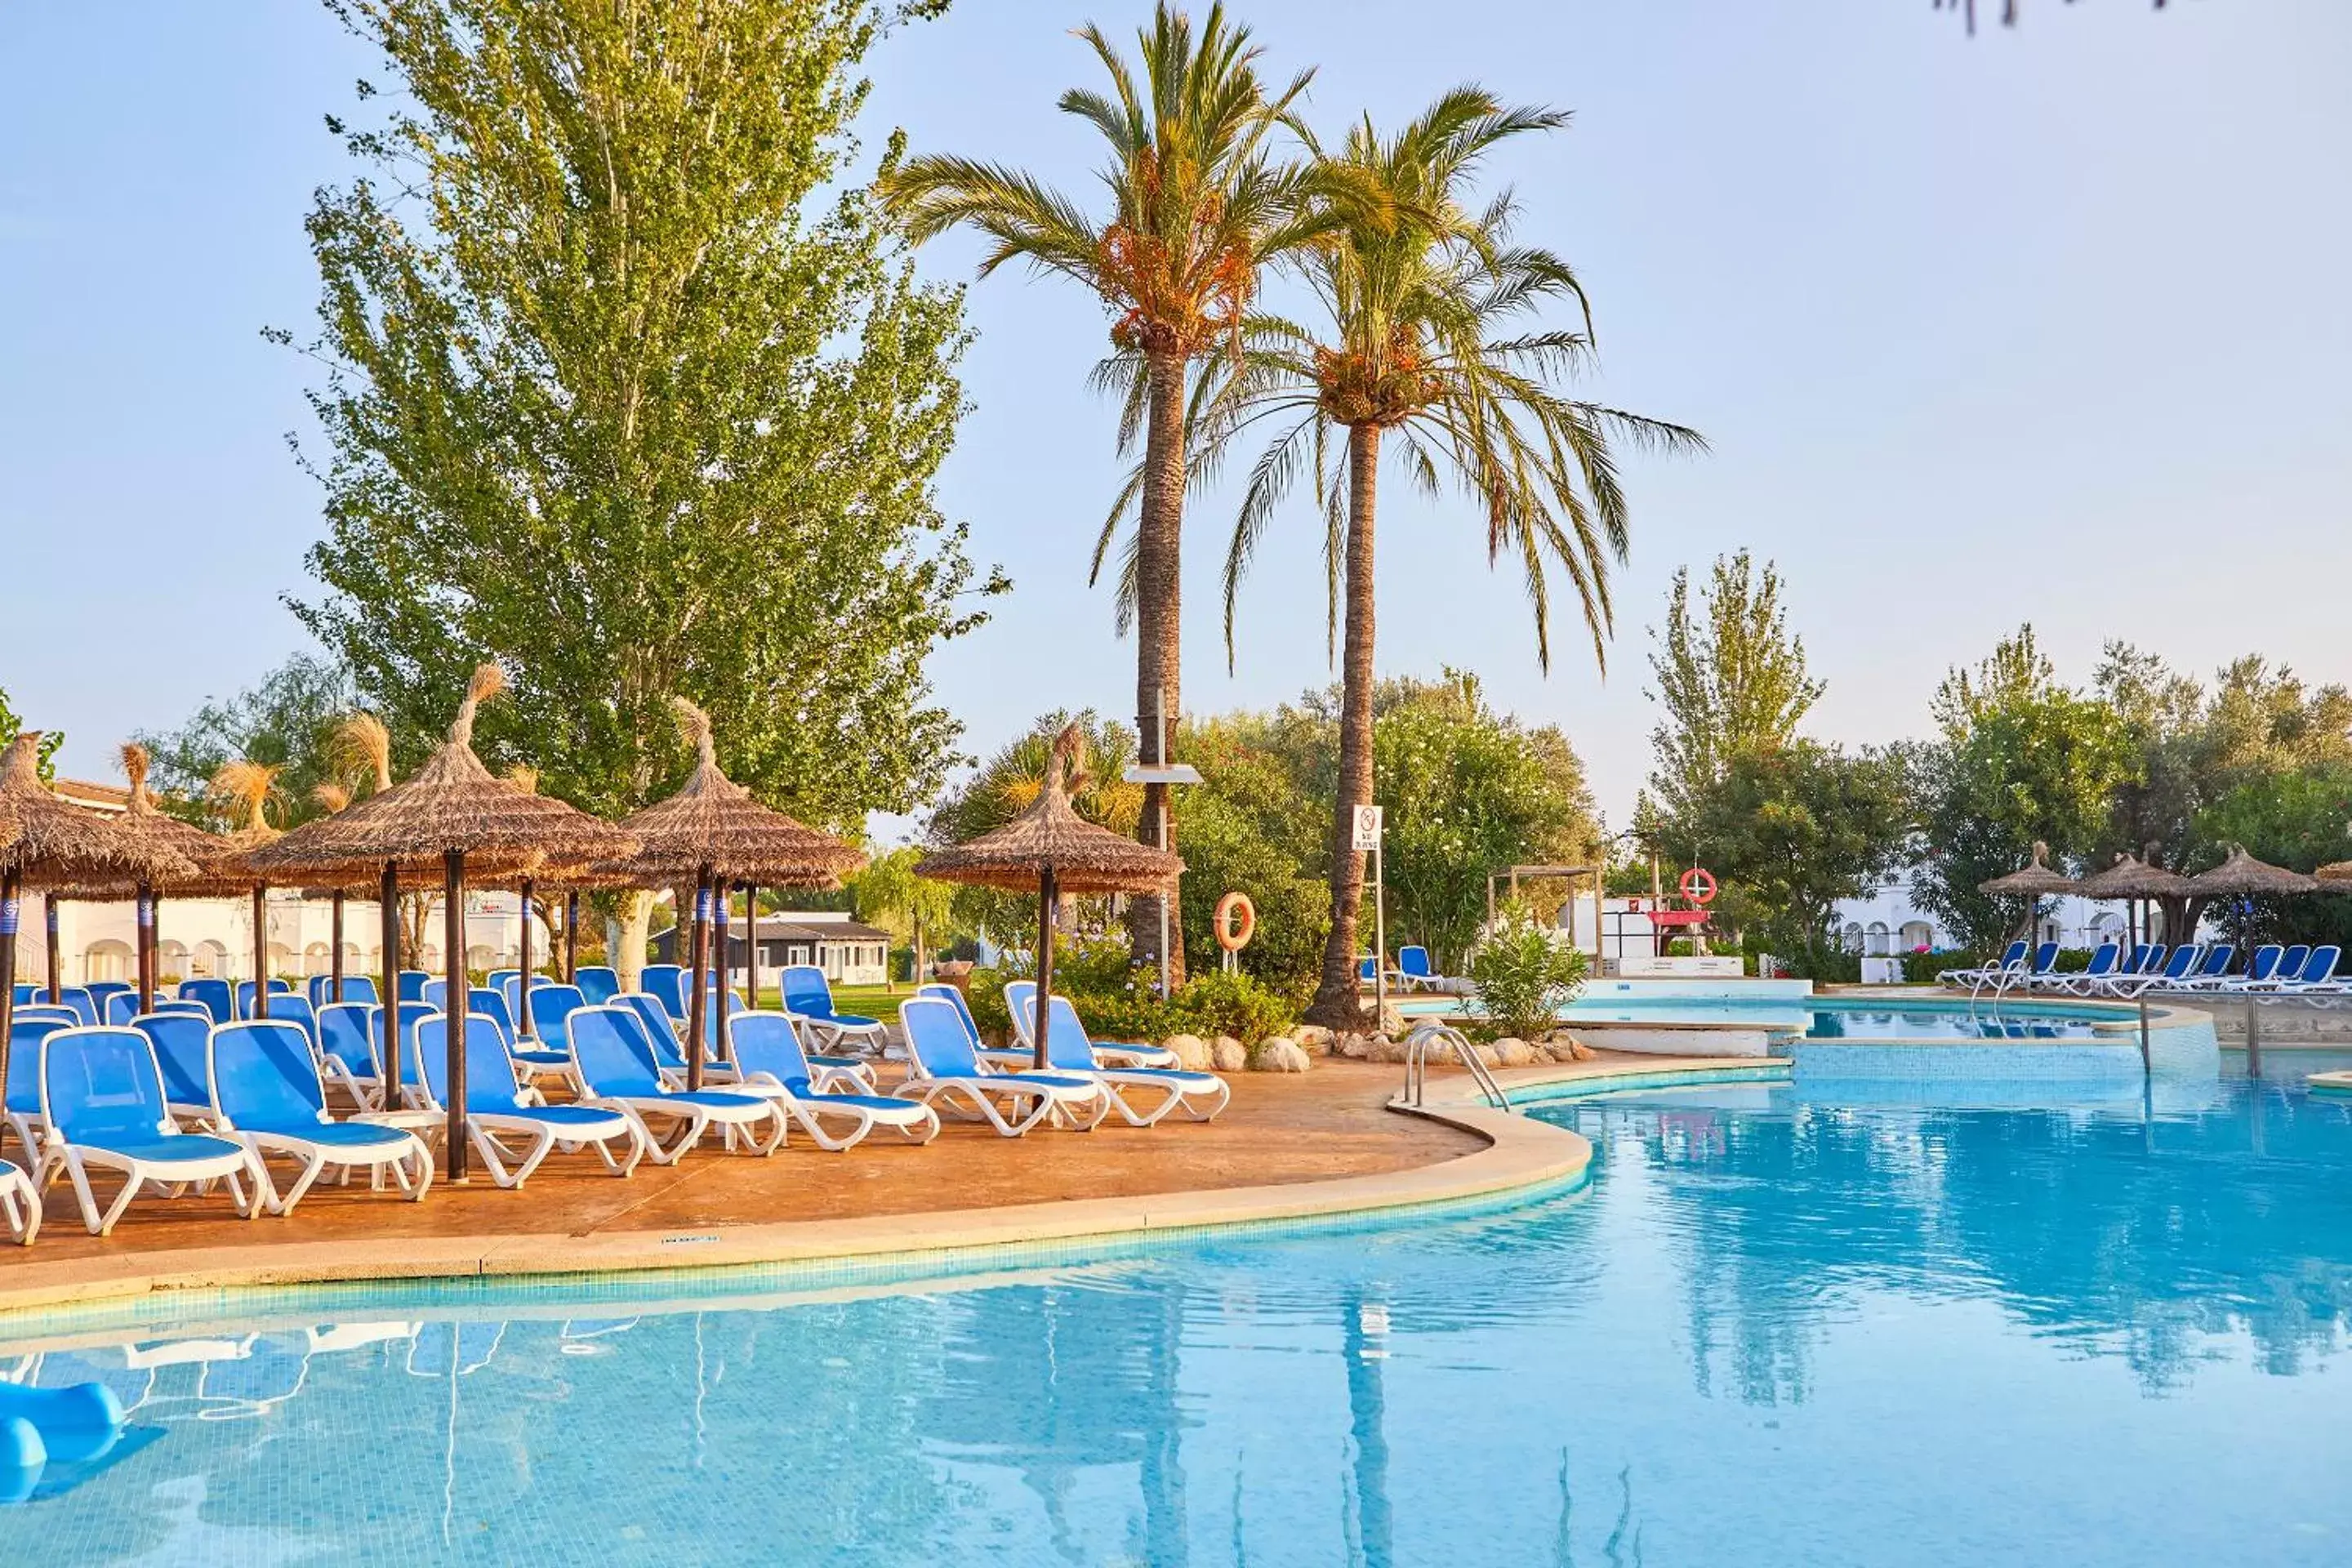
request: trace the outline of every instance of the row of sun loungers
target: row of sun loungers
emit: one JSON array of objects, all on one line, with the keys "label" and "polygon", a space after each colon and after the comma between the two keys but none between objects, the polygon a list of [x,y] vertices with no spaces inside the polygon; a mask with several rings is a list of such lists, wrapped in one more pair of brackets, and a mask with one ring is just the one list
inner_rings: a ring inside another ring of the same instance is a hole
[{"label": "row of sun loungers", "polygon": [[2013,942],[1996,963],[1944,972],[1937,979],[1945,985],[1969,988],[1973,994],[2036,994],[2127,1000],[2149,993],[2230,995],[2333,997],[2352,995],[2352,976],[2338,977],[2339,946],[2266,944],[2257,948],[2242,972],[2235,968],[2236,948],[2231,943],[2137,946],[2127,954],[2117,943],[2101,946],[2084,971],[2062,972],[2057,968],[2058,944]]},{"label": "row of sun loungers", "polygon": [[[1111,1115],[1145,1128],[1178,1110],[1205,1121],[1225,1108],[1231,1090],[1214,1073],[1184,1070],[1160,1047],[1095,1044],[1066,998],[1053,998],[1046,1069],[1034,1068],[1034,987],[1007,990],[1023,1050],[989,1050],[960,992],[928,985],[900,1008],[906,1077],[884,1093],[876,1069],[885,1032],[877,1022],[833,1012],[828,992],[810,1014],[743,1010],[731,996],[727,1052],[706,1028],[703,1087],[689,1089],[687,1049],[669,1000],[639,992],[590,1004],[577,986],[533,984],[534,1036],[519,1037],[506,989],[475,986],[467,1000],[465,1110],[469,1146],[499,1187],[519,1187],[554,1152],[593,1152],[608,1172],[625,1178],[643,1162],[674,1163],[714,1131],[727,1150],[770,1155],[797,1130],[823,1150],[845,1152],[879,1129],[923,1143],[939,1134],[942,1112],[979,1121],[1006,1137],[1049,1126],[1088,1131]],[[421,1201],[432,1186],[435,1141],[447,1133],[449,1016],[425,995],[394,1005],[402,1058],[394,1095],[380,1057],[384,1009],[361,1000],[325,1003],[273,994],[270,1017],[218,1019],[202,998],[173,999],[121,1024],[91,1024],[79,1009],[28,1004],[14,1020],[5,1117],[26,1163],[0,1163],[0,1218],[27,1245],[38,1231],[41,1191],[69,1179],[89,1230],[105,1236],[143,1189],[208,1191],[219,1183],[241,1216],[289,1213],[320,1178],[362,1176]],[[860,1056],[810,1051],[803,1037],[866,1045]],[[119,1174],[123,1185],[103,1206],[90,1180],[95,1170]],[[331,1089],[351,1099],[357,1110],[340,1119],[328,1109]]]}]

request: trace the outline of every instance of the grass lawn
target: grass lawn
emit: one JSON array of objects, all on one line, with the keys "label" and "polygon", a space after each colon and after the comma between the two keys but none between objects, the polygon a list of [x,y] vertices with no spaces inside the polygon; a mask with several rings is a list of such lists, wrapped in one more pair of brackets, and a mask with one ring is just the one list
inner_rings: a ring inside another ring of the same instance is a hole
[{"label": "grass lawn", "polygon": [[[915,987],[909,983],[903,983],[893,988],[879,986],[833,986],[833,994],[835,1008],[842,1013],[873,1017],[895,1024],[899,1005],[913,995]],[[764,987],[758,1006],[775,1007],[781,995],[773,986]]]}]

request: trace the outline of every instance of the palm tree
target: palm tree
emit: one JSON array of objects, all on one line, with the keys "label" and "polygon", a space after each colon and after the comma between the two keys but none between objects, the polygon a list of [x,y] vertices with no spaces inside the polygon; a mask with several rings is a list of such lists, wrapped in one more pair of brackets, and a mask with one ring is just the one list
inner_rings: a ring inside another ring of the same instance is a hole
[{"label": "palm tree", "polygon": [[[1315,183],[1336,224],[1295,266],[1324,320],[1315,328],[1263,317],[1249,321],[1237,363],[1206,367],[1196,406],[1197,462],[1208,462],[1264,425],[1276,432],[1249,471],[1228,552],[1224,585],[1228,659],[1237,586],[1275,511],[1302,472],[1310,472],[1325,528],[1331,619],[1344,622],[1339,784],[1334,814],[1330,883],[1333,917],[1312,1016],[1339,1027],[1360,1018],[1356,947],[1364,858],[1351,848],[1353,809],[1372,800],[1375,537],[1380,460],[1390,443],[1419,489],[1435,497],[1447,478],[1478,507],[1490,563],[1513,558],[1532,603],[1540,663],[1549,670],[1549,571],[1555,564],[1577,595],[1598,662],[1612,624],[1608,572],[1627,554],[1626,510],[1609,441],[1613,435],[1674,450],[1703,447],[1696,432],[1565,396],[1556,385],[1591,356],[1590,304],[1569,266],[1549,251],[1514,244],[1515,205],[1507,194],[1474,209],[1468,189],[1486,152],[1512,137],[1561,128],[1568,116],[1549,110],[1507,108],[1475,87],[1453,90],[1390,140],[1360,123]],[[1548,330],[1532,318],[1564,300],[1579,314],[1578,331]],[[1344,475],[1326,461],[1343,441]]]},{"label": "palm tree", "polygon": [[[1013,258],[1082,284],[1112,310],[1113,365],[1140,364],[1131,378],[1114,368],[1105,380],[1127,384],[1118,446],[1130,452],[1139,426],[1143,447],[1139,482],[1114,510],[1140,501],[1132,600],[1138,645],[1137,715],[1145,763],[1160,763],[1155,713],[1180,714],[1180,534],[1186,483],[1184,436],[1187,372],[1194,361],[1234,346],[1263,267],[1303,240],[1297,171],[1269,156],[1266,142],[1312,78],[1305,71],[1269,99],[1256,72],[1260,49],[1213,4],[1201,28],[1161,0],[1150,28],[1139,31],[1140,78],[1093,24],[1078,30],[1110,78],[1110,93],[1072,89],[1059,108],[1091,123],[1110,147],[1102,177],[1111,202],[1099,218],[1027,174],[961,156],[913,157],[882,177],[880,196],[919,242],[967,224],[993,242],[979,268],[982,277]],[[1139,961],[1158,959],[1158,900],[1137,899],[1130,928]],[[1151,785],[1139,816],[1139,837],[1161,843],[1166,786]],[[1170,959],[1181,980],[1181,941]]]}]

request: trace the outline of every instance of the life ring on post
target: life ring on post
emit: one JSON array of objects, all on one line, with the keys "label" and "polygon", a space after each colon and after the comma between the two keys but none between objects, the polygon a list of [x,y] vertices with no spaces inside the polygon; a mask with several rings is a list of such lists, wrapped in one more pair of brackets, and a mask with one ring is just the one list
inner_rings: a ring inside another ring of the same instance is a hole
[{"label": "life ring on post", "polygon": [[1255,917],[1254,904],[1247,895],[1237,891],[1225,894],[1216,905],[1213,918],[1213,931],[1218,945],[1226,952],[1237,952],[1248,944],[1255,931]]},{"label": "life ring on post", "polygon": [[1695,866],[1683,873],[1678,883],[1679,889],[1685,898],[1694,905],[1703,908],[1713,901],[1717,892],[1717,883],[1714,875],[1704,868]]}]

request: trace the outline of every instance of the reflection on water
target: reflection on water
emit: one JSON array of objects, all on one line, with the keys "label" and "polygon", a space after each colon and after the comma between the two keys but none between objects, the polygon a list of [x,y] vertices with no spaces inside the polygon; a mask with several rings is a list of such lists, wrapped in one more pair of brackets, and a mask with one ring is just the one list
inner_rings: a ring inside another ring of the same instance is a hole
[{"label": "reflection on water", "polygon": [[2352,1435],[2334,1378],[2352,1316],[2352,1105],[2240,1084],[2197,1100],[2081,1110],[1833,1105],[1760,1085],[1623,1098],[1554,1110],[1602,1145],[1603,1172],[1588,1193],[1512,1214],[1294,1239],[1225,1240],[1150,1259],[890,1292],[679,1304],[607,1292],[570,1307],[534,1299],[454,1316],[427,1292],[377,1297],[365,1311],[6,1347],[0,1374],[44,1385],[104,1380],[146,1445],[55,1496],[0,1512],[0,1563],[384,1563],[1364,1564],[1469,1563],[2334,1563],[2352,1561]]}]

